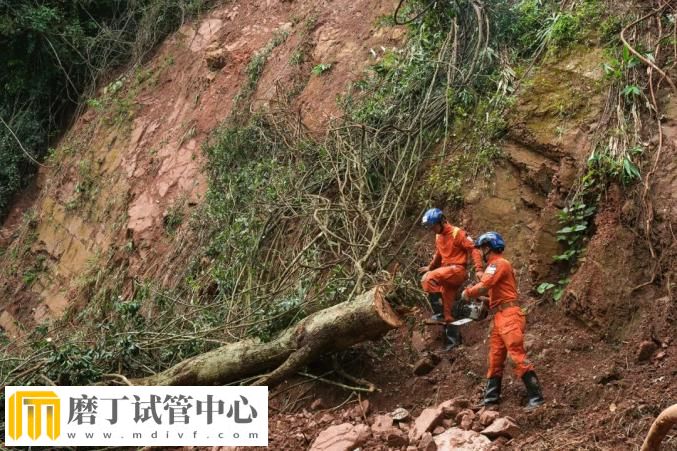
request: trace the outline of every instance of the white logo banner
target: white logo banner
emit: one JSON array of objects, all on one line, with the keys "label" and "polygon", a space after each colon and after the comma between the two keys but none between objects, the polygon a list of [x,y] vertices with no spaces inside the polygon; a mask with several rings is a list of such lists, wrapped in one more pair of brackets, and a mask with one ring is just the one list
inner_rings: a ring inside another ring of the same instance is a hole
[{"label": "white logo banner", "polygon": [[268,387],[210,386],[186,386],[182,387],[144,386],[105,387],[101,386],[24,386],[5,388],[5,446],[257,446],[268,446]]}]

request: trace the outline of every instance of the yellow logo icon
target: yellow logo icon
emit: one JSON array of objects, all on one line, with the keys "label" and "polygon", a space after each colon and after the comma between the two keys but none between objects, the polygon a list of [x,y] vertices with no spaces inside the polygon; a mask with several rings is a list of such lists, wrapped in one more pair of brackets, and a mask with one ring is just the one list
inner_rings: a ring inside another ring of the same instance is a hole
[{"label": "yellow logo icon", "polygon": [[[23,432],[24,419],[27,426],[27,433],[30,438],[34,440],[40,437],[42,432],[43,416],[43,411],[45,412],[46,434],[49,438],[54,440],[60,436],[60,400],[56,394],[52,391],[18,391],[9,397],[8,428],[8,434],[12,439],[17,440],[22,436]],[[24,406],[26,415],[24,416]]]}]

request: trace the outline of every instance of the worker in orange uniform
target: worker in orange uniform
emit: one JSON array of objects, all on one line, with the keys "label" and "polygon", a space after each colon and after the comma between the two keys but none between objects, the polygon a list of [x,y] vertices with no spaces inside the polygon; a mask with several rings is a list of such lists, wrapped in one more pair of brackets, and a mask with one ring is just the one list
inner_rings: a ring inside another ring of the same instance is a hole
[{"label": "worker in orange uniform", "polygon": [[501,383],[505,357],[509,355],[514,364],[515,375],[522,378],[527,390],[527,407],[532,408],[539,406],[544,402],[539,382],[532,364],[528,361],[524,346],[525,315],[519,305],[516,281],[511,263],[503,257],[505,243],[501,235],[495,232],[487,232],[479,237],[475,243],[487,265],[479,283],[464,290],[462,294],[463,301],[488,294],[491,321],[489,358],[488,380],[482,405],[496,404],[500,401]]},{"label": "worker in orange uniform", "polygon": [[468,237],[465,231],[448,223],[441,210],[437,208],[431,208],[425,213],[422,219],[422,225],[436,234],[435,244],[436,248],[435,254],[429,265],[419,268],[419,272],[423,274],[421,282],[423,290],[428,294],[429,301],[434,313],[433,319],[445,323],[444,332],[448,350],[461,344],[461,337],[457,326],[450,324],[453,322],[452,309],[458,291],[467,278],[466,266],[470,255],[478,272],[482,271],[482,261],[480,252],[475,247],[472,239]]}]

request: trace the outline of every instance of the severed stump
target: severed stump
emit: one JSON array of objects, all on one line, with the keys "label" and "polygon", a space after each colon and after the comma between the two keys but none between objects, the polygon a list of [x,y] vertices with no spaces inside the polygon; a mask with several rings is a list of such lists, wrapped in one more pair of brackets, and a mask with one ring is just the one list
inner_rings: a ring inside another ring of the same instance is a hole
[{"label": "severed stump", "polygon": [[392,329],[404,324],[385,298],[388,290],[385,286],[378,286],[349,301],[313,313],[295,325],[283,331],[273,341],[263,343],[255,338],[228,344],[203,354],[192,357],[158,374],[130,381],[135,385],[221,385],[270,371],[256,381],[254,385],[273,385],[293,374],[321,355],[346,349],[358,343],[379,338]]},{"label": "severed stump", "polygon": [[677,422],[677,404],[675,404],[663,411],[655,420],[650,429],[641,448],[641,451],[659,451],[661,443],[670,430]]}]

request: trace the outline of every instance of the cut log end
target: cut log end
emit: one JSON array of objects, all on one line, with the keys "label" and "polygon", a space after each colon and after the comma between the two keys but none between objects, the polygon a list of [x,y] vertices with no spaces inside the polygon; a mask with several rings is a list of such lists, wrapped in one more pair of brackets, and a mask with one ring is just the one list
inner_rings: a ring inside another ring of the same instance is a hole
[{"label": "cut log end", "polygon": [[404,323],[398,314],[393,309],[386,299],[386,295],[388,290],[386,286],[378,286],[375,291],[374,298],[374,309],[386,324],[387,324],[393,328],[400,328]]}]

